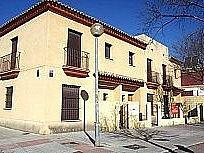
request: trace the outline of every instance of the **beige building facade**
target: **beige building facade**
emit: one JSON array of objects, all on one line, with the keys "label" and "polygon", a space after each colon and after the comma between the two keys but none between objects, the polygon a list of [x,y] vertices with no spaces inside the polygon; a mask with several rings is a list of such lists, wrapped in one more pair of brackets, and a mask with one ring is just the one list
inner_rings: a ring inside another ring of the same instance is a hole
[{"label": "beige building facade", "polygon": [[[144,35],[133,37],[115,28],[92,17],[86,15],[70,7],[54,1],[42,1],[15,18],[1,26],[0,33],[0,125],[7,127],[44,134],[83,130],[89,130],[94,128],[95,113],[94,108],[94,38],[90,32],[90,26],[97,22],[101,23],[105,27],[105,32],[99,39],[99,105],[101,130],[108,131],[116,130],[126,128],[135,128],[140,126],[149,127],[153,125],[163,126],[167,125],[182,124],[184,121],[180,107],[181,99],[181,91],[180,70],[179,63],[175,60],[169,57],[168,48],[154,40],[149,46],[150,38]],[[89,99],[84,102],[80,94],[83,89],[89,94]]]}]

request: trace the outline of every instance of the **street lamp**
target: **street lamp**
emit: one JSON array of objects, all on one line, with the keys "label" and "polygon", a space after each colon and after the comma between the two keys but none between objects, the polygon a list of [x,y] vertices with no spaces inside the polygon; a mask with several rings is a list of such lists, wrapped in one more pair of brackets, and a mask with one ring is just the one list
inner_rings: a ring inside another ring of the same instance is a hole
[{"label": "street lamp", "polygon": [[100,131],[99,114],[99,110],[98,93],[98,37],[99,37],[104,33],[104,29],[102,25],[98,23],[96,23],[92,25],[90,30],[92,35],[95,37],[95,146],[100,146]]}]

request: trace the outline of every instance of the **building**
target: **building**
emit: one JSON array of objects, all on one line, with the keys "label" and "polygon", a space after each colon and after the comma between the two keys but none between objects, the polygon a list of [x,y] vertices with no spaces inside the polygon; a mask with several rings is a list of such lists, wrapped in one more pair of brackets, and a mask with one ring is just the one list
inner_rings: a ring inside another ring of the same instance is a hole
[{"label": "building", "polygon": [[[90,32],[90,26],[97,22],[101,23],[105,27],[105,32],[99,39],[99,94],[100,116],[101,130],[105,130],[110,131],[125,128],[132,128],[140,126],[150,127],[153,125],[165,126],[163,125],[183,124],[183,118],[180,109],[180,78],[170,76],[181,72],[174,67],[179,65],[168,56],[168,48],[154,40],[151,45],[147,45],[149,37],[142,35],[134,37],[127,34],[111,26],[61,3],[53,1],[46,0],[39,3],[8,22],[1,26],[0,31],[0,102],[0,125],[7,127],[28,131],[44,134],[83,130],[83,128],[90,129],[94,129],[94,43],[94,39]],[[84,90],[89,94],[89,99],[84,102],[79,94]]]},{"label": "building", "polygon": [[190,69],[187,71],[182,71],[182,87],[184,90],[183,94],[182,92],[183,101],[185,105],[186,110],[186,114],[188,117],[188,123],[196,123],[204,120],[203,118],[204,114],[203,108],[204,102],[204,76],[203,71],[194,71]]}]

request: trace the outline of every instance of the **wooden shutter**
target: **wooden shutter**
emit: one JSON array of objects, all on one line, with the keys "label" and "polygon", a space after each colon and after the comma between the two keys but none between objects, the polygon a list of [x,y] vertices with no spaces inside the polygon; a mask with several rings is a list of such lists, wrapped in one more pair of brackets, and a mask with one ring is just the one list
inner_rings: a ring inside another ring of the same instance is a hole
[{"label": "wooden shutter", "polygon": [[12,43],[12,47],[11,60],[11,65],[10,69],[12,70],[16,68],[16,57],[17,51],[18,37],[14,37],[16,38],[11,39]]},{"label": "wooden shutter", "polygon": [[167,83],[167,81],[166,76],[167,78],[166,73],[166,65],[162,64],[163,76],[163,84],[166,85]]},{"label": "wooden shutter", "polygon": [[105,43],[105,58],[110,59],[110,49],[112,45],[107,43]]},{"label": "wooden shutter", "polygon": [[169,102],[168,95],[163,95],[164,105],[164,114],[167,118],[169,115]]},{"label": "wooden shutter", "polygon": [[67,65],[77,67],[81,67],[81,33],[74,31],[69,29],[68,34],[68,40],[67,44],[68,48],[67,53]]},{"label": "wooden shutter", "polygon": [[152,82],[152,63],[151,65],[152,61],[151,59],[147,59],[147,80],[148,82]]},{"label": "wooden shutter", "polygon": [[61,120],[78,120],[79,118],[79,86],[67,85],[63,85],[62,88],[62,109]]}]

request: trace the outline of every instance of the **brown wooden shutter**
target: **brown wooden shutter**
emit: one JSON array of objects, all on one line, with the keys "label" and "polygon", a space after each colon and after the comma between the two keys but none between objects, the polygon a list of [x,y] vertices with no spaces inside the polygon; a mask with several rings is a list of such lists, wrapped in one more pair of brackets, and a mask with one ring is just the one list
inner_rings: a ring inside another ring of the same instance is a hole
[{"label": "brown wooden shutter", "polygon": [[12,70],[16,68],[16,57],[17,51],[18,37],[14,37],[16,38],[11,39],[12,43],[12,47],[11,60],[11,65],[10,69]]},{"label": "brown wooden shutter", "polygon": [[167,78],[166,73],[166,65],[162,64],[163,76],[163,84],[166,85],[167,83],[167,81],[166,76]]},{"label": "brown wooden shutter", "polygon": [[152,61],[151,59],[147,59],[147,81],[150,82],[152,81],[152,63],[151,65]]},{"label": "brown wooden shutter", "polygon": [[105,58],[110,59],[110,49],[112,45],[107,43],[105,43]]},{"label": "brown wooden shutter", "polygon": [[68,46],[67,55],[67,65],[77,67],[81,67],[81,33],[71,30],[69,30],[68,33],[68,37],[67,48]]}]

